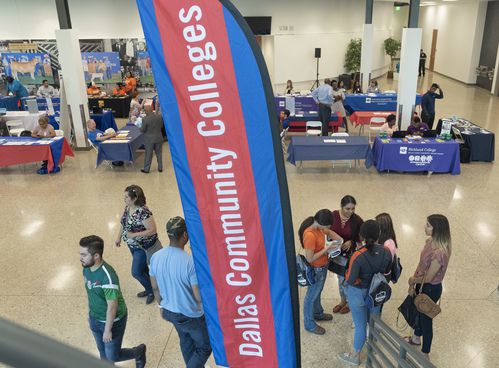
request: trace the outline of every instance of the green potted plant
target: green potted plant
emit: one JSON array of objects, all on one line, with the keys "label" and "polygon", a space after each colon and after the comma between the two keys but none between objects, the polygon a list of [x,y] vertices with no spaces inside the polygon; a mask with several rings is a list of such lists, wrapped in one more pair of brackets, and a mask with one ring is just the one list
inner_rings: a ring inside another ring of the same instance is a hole
[{"label": "green potted plant", "polygon": [[361,55],[362,41],[359,37],[354,39],[351,39],[347,47],[344,66],[347,72],[352,74],[352,79],[359,79],[358,75],[360,70],[361,62]]},{"label": "green potted plant", "polygon": [[401,42],[397,40],[390,37],[390,38],[385,39],[384,42],[385,53],[390,56],[391,61],[390,64],[390,68],[387,75],[388,78],[393,78],[394,69],[393,62],[393,58],[394,58],[401,47]]}]

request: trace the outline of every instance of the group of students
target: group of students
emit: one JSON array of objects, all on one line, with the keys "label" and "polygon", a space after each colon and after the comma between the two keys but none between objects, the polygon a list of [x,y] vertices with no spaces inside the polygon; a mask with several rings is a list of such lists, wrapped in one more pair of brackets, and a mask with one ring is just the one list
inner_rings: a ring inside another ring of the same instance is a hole
[{"label": "group of students", "polygon": [[[353,348],[350,352],[340,354],[339,359],[354,365],[360,365],[360,354],[366,340],[368,323],[370,314],[381,315],[381,307],[368,307],[366,300],[371,282],[375,274],[382,273],[390,281],[393,262],[397,262],[398,244],[391,216],[386,213],[381,213],[371,220],[365,221],[355,213],[357,203],[354,197],[347,195],[341,199],[340,210],[322,209],[302,222],[298,232],[300,242],[306,259],[315,272],[315,283],[308,285],[303,304],[304,326],[305,330],[322,336],[327,331],[316,322],[332,321],[335,313],[344,314],[351,313],[355,328]],[[451,239],[449,222],[444,215],[434,214],[427,217],[424,231],[427,238],[414,274],[409,279],[409,294],[424,293],[437,303],[442,293],[442,284],[451,254]],[[418,325],[412,336],[405,337],[411,345],[422,345],[421,351],[429,357],[433,336],[432,319],[420,312]],[[329,270],[336,274],[339,286],[340,302],[332,308],[332,314],[325,312],[321,302],[321,296]],[[342,241],[341,254],[335,258],[329,258],[328,253],[336,246],[329,240],[338,240]]]},{"label": "group of students", "polygon": [[[125,75],[123,82],[118,82],[112,91],[111,95],[115,97],[120,97],[128,95],[132,95],[136,91],[137,85],[137,80],[129,70]],[[87,85],[87,95],[92,96],[100,96],[106,94],[101,88],[97,86],[95,82],[92,82]]]},{"label": "group of students", "polygon": [[[120,222],[120,229],[114,243],[117,248],[124,242],[127,246],[132,257],[132,276],[145,288],[136,295],[140,298],[146,298],[146,304],[157,301],[162,318],[172,323],[179,334],[181,352],[186,366],[192,368],[202,368],[211,354],[211,346],[207,329],[192,256],[185,251],[189,237],[184,219],[178,216],[171,218],[165,226],[170,245],[163,247],[159,239],[155,221],[152,213],[146,204],[146,198],[142,188],[136,185],[125,187],[124,196],[125,207]],[[146,365],[146,344],[140,344],[132,348],[121,348],[127,322],[128,313],[117,273],[103,258],[104,240],[95,234],[81,238],[79,245],[80,261],[83,267],[84,283],[88,298],[89,314],[89,326],[95,340],[101,359],[112,363],[135,359],[136,367],[141,368]]]}]

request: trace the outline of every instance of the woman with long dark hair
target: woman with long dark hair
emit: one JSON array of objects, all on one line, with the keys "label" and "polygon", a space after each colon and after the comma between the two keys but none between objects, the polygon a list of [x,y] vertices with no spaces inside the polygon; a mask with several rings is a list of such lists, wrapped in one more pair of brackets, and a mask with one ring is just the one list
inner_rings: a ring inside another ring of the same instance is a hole
[{"label": "woman with long dark hair", "polygon": [[330,210],[326,209],[321,209],[313,217],[311,216],[305,219],[300,226],[298,233],[301,245],[305,252],[305,257],[312,267],[314,267],[316,281],[313,285],[309,285],[304,300],[303,310],[304,316],[304,324],[305,330],[315,334],[322,335],[325,333],[325,329],[317,324],[316,321],[331,321],[333,318],[331,314],[325,313],[321,303],[321,295],[327,275],[328,255],[328,251],[333,245],[326,246],[326,237],[339,240],[341,238],[330,229],[332,216]]},{"label": "woman with long dark hair", "polygon": [[[420,261],[413,276],[409,278],[409,294],[413,295],[421,292],[427,295],[435,302],[439,300],[442,294],[442,282],[445,276],[452,251],[452,247],[449,220],[443,215],[437,214],[428,216],[425,227],[425,233],[428,237],[425,245],[420,255]],[[418,319],[419,323],[412,336],[408,337],[407,340],[411,345],[422,345],[422,352],[428,357],[430,352],[433,336],[432,319],[421,312]]]},{"label": "woman with long dark hair", "polygon": [[116,247],[120,247],[122,240],[127,244],[132,255],[132,276],[144,287],[144,291],[138,293],[137,297],[147,297],[146,304],[151,304],[154,300],[154,296],[152,286],[150,281],[148,265],[150,258],[153,253],[161,248],[161,244],[158,238],[155,221],[152,213],[146,205],[146,198],[141,187],[137,185],[131,185],[125,188],[124,196],[125,208],[120,222],[121,226],[115,242]]},{"label": "woman with long dark hair", "polygon": [[[341,200],[340,205],[340,209],[332,212],[332,223],[331,230],[339,235],[344,240],[341,257],[344,259],[349,259],[356,247],[356,244],[359,240],[359,230],[363,222],[362,218],[355,213],[357,202],[355,198],[350,195],[346,195]],[[338,267],[332,270],[338,275],[338,281],[340,297],[340,303],[333,308],[333,313],[347,314],[350,311],[348,306],[347,299],[344,288],[344,279],[346,268],[342,269]]]},{"label": "woman with long dark hair", "polygon": [[355,328],[354,337],[353,352],[339,354],[340,359],[350,364],[356,365],[360,365],[360,353],[365,343],[366,339],[367,324],[369,319],[370,314],[380,314],[380,307],[373,307],[370,311],[365,302],[373,276],[377,273],[385,273],[391,268],[391,254],[386,248],[378,243],[380,232],[379,224],[374,220],[368,220],[361,225],[360,230],[360,236],[362,244],[352,255],[346,275],[345,280],[347,284],[345,289],[350,307]]},{"label": "woman with long dark hair", "polygon": [[376,216],[375,219],[378,223],[380,227],[380,234],[379,238],[378,243],[382,245],[389,250],[392,256],[392,260],[396,255],[396,253],[398,246],[391,216],[387,213],[381,213]]}]

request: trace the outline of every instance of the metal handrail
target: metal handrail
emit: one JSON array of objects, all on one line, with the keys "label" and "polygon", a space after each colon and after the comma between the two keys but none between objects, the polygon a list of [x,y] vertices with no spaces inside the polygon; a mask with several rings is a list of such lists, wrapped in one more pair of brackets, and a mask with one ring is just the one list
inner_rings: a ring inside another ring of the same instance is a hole
[{"label": "metal handrail", "polygon": [[369,331],[367,343],[367,351],[366,368],[374,367],[387,368],[437,368],[418,350],[417,350],[401,337],[381,320],[379,316],[371,315],[369,323]]},{"label": "metal handrail", "polygon": [[108,368],[113,366],[104,361],[98,359],[86,353],[59,342],[53,339],[15,324],[4,319],[0,318],[0,362],[5,363],[11,367],[28,368],[65,368],[69,367],[76,368]]}]

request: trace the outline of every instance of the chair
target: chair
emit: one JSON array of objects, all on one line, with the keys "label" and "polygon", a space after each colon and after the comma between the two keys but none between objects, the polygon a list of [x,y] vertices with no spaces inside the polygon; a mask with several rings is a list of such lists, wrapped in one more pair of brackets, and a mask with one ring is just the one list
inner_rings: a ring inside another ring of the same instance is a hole
[{"label": "chair", "polygon": [[322,133],[322,123],[319,121],[307,121],[306,124],[306,135],[309,136],[320,136]]},{"label": "chair", "polygon": [[371,132],[380,132],[382,126],[386,121],[386,119],[381,117],[372,117],[370,120],[368,135],[369,137],[369,142],[371,142]]},{"label": "chair", "polygon": [[19,120],[10,120],[5,122],[9,131],[9,134],[12,136],[19,136],[20,133],[25,130],[23,121]]},{"label": "chair", "polygon": [[[97,155],[98,155],[98,149],[94,143],[88,138],[87,137],[87,141],[92,149],[94,150]],[[104,160],[110,168],[114,168],[110,161]],[[95,167],[97,170],[97,163]]]},{"label": "chair", "polygon": [[56,136],[57,137],[64,137],[64,131],[62,130],[55,130]]},{"label": "chair", "polygon": [[287,152],[287,147],[285,142],[289,128],[290,127],[283,129],[281,133],[280,134],[281,141],[282,147],[284,154],[288,153]]}]

